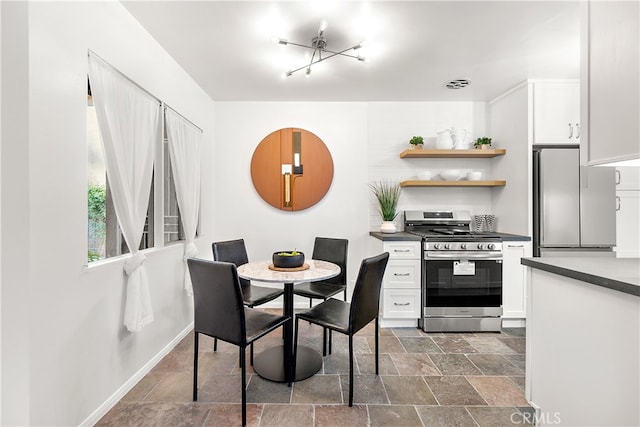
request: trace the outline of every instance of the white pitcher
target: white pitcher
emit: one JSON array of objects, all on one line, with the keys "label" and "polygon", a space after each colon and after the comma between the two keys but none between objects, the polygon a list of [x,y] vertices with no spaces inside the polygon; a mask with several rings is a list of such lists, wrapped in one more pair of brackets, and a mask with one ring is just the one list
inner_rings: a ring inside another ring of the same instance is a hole
[{"label": "white pitcher", "polygon": [[446,129],[441,131],[437,132],[436,147],[438,149],[450,149],[454,146],[453,139],[453,131],[450,129]]},{"label": "white pitcher", "polygon": [[457,130],[453,130],[454,144],[455,149],[467,149],[469,148],[467,144],[466,140],[468,133],[469,132],[465,129],[461,129]]}]

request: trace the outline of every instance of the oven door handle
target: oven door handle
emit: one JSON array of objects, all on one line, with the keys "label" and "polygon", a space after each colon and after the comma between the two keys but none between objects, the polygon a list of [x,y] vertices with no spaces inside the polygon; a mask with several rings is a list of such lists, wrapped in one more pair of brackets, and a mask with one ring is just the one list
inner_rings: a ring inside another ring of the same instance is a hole
[{"label": "oven door handle", "polygon": [[502,253],[498,252],[487,252],[475,254],[464,253],[458,252],[449,252],[445,253],[424,253],[424,260],[449,260],[453,261],[464,260],[502,260]]}]

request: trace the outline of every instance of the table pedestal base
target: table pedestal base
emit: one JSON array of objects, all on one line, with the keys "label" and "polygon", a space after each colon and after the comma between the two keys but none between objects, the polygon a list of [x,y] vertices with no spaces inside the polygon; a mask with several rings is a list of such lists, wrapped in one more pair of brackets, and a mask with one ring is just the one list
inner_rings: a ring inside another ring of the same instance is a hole
[{"label": "table pedestal base", "polygon": [[[263,378],[276,382],[286,382],[284,371],[283,358],[283,354],[284,346],[277,346],[268,349],[255,356],[253,368]],[[295,379],[294,381],[298,381],[303,380],[312,376],[319,371],[322,366],[322,357],[320,353],[315,350],[305,346],[298,346]]]}]

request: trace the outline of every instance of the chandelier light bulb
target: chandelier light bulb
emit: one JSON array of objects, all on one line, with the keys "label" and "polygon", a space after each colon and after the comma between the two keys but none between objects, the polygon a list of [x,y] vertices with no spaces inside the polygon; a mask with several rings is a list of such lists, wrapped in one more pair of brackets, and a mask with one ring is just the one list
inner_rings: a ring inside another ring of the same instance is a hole
[{"label": "chandelier light bulb", "polygon": [[320,32],[324,32],[326,29],[328,25],[328,21],[327,20],[323,18],[320,22]]}]

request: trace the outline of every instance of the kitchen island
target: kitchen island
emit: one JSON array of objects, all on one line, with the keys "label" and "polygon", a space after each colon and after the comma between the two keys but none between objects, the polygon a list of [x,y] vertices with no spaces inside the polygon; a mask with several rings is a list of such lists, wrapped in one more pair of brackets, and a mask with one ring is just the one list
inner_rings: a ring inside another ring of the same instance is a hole
[{"label": "kitchen island", "polygon": [[640,297],[640,259],[603,258],[523,258],[521,262],[527,267],[526,397],[537,410],[538,425],[597,426],[619,426],[640,425]]}]

